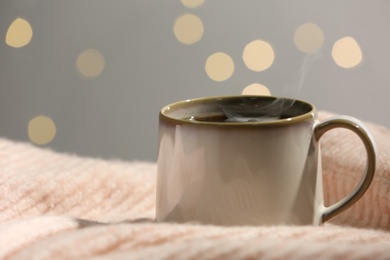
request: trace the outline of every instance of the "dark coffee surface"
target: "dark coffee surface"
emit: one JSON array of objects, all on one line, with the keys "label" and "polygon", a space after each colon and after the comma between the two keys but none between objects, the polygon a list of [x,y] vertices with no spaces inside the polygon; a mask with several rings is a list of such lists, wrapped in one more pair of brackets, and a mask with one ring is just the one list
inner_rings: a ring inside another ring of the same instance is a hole
[{"label": "dark coffee surface", "polygon": [[196,116],[192,117],[192,120],[206,122],[224,122],[228,120],[228,117],[224,114],[205,114],[201,115],[194,115]]},{"label": "dark coffee surface", "polygon": [[313,106],[306,102],[292,99],[271,97],[269,96],[231,96],[229,97],[203,98],[185,101],[170,105],[168,109],[163,112],[166,116],[177,120],[181,120],[189,122],[210,123],[229,123],[272,122],[287,119],[293,119],[306,114],[309,118],[310,116],[308,113],[314,110]]},{"label": "dark coffee surface", "polygon": [[249,113],[238,116],[232,118],[222,113],[202,113],[204,114],[200,114],[185,118],[183,119],[186,120],[190,121],[207,122],[238,122],[236,123],[245,122],[256,122],[267,121],[284,119],[294,117],[294,115],[292,114],[283,114],[279,116],[264,114]]}]

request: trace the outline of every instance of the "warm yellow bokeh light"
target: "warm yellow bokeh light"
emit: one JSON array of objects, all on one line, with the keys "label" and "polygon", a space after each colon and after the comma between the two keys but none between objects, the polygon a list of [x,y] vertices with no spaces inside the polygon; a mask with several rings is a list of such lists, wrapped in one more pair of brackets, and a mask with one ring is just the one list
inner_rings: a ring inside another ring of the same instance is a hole
[{"label": "warm yellow bokeh light", "polygon": [[321,48],[324,41],[324,35],[322,30],[317,24],[311,23],[306,23],[301,25],[296,29],[296,30],[294,34],[294,42],[296,46],[300,51],[308,53],[310,52],[314,52],[320,49]]},{"label": "warm yellow bokeh light", "polygon": [[208,57],[205,65],[205,69],[207,74],[212,80],[219,81],[223,81],[229,79],[232,75],[234,71],[235,67],[232,58],[228,55],[222,52],[218,52],[213,54]]},{"label": "warm yellow bokeh light", "polygon": [[87,49],[80,53],[77,59],[76,65],[78,70],[82,76],[84,76],[88,78],[92,78],[97,76],[102,73],[103,70],[105,66],[105,60],[103,55],[98,51],[94,49]]},{"label": "warm yellow bokeh light", "polygon": [[40,115],[30,120],[29,124],[28,125],[28,136],[31,141],[36,144],[41,145],[47,144],[53,140],[56,134],[56,126],[53,120],[50,118],[46,116]]},{"label": "warm yellow bokeh light", "polygon": [[185,14],[181,16],[175,21],[174,28],[174,33],[178,41],[184,44],[190,45],[195,43],[199,41],[202,37],[204,32],[204,28],[203,23],[200,18],[194,15],[190,14]]},{"label": "warm yellow bokeh light", "polygon": [[194,8],[198,7],[204,3],[204,0],[181,0],[182,4],[187,7],[190,8]]},{"label": "warm yellow bokeh light", "polygon": [[17,48],[23,47],[25,46],[31,41],[33,33],[31,26],[28,21],[25,20],[21,18],[18,18],[12,22],[7,31],[5,40],[6,44],[12,47]]},{"label": "warm yellow bokeh light", "polygon": [[242,92],[242,95],[254,95],[269,96],[271,95],[270,90],[265,86],[261,84],[257,83],[254,83],[244,88]]},{"label": "warm yellow bokeh light", "polygon": [[243,56],[243,60],[246,66],[250,69],[257,72],[262,71],[267,69],[271,66],[273,62],[275,57],[274,52],[272,46],[268,43],[262,40],[255,40],[246,45],[244,49]]},{"label": "warm yellow bokeh light", "polygon": [[352,68],[358,65],[362,62],[363,57],[361,49],[359,45],[355,39],[351,37],[344,37],[335,42],[335,43],[332,49],[332,56],[334,60],[337,65],[343,68]]}]

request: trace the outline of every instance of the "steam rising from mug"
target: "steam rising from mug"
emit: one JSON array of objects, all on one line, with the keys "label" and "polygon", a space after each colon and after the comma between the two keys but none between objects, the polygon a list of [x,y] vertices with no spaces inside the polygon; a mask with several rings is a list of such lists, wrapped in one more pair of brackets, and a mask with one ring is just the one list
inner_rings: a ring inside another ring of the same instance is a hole
[{"label": "steam rising from mug", "polygon": [[[292,99],[282,98],[278,98],[268,105],[262,105],[243,100],[242,104],[232,105],[228,105],[220,104],[222,110],[227,118],[225,121],[232,122],[260,122],[280,119],[282,115],[282,111],[291,107],[296,102]],[[295,98],[297,97],[301,90],[308,73],[316,61],[322,58],[323,54],[319,49],[317,52],[308,53],[305,57],[299,72],[298,75],[298,79],[291,79],[292,84],[287,83],[283,90],[282,96],[286,97]]]}]

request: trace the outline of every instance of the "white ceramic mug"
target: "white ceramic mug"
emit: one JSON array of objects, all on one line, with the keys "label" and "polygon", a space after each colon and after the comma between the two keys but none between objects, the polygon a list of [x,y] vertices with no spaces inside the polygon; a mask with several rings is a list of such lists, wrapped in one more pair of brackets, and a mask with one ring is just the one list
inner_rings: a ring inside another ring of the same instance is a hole
[{"label": "white ceramic mug", "polygon": [[[174,222],[196,222],[220,225],[276,225],[281,224],[304,225],[317,225],[326,221],[353,205],[365,192],[371,183],[376,167],[376,150],[374,141],[364,125],[356,119],[345,116],[335,117],[319,123],[315,107],[307,102],[289,99],[260,96],[232,96],[230,97],[212,97],[181,101],[164,107],[160,113],[156,220]],[[324,207],[320,149],[318,141],[325,132],[336,127],[347,128],[357,134],[363,142],[367,152],[367,166],[362,180],[352,193],[337,203],[328,207]]]}]

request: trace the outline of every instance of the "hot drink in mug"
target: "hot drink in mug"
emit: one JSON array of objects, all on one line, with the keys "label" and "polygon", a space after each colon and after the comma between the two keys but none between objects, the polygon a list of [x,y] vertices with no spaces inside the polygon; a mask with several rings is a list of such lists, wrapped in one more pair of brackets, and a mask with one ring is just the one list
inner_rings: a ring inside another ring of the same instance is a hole
[{"label": "hot drink in mug", "polygon": [[[318,122],[316,107],[304,101],[264,96],[230,96],[228,97],[208,97],[177,102],[164,107],[160,112],[157,193],[157,204],[156,215],[157,221],[186,222],[197,222],[220,225],[273,225],[282,224],[305,225],[317,225],[330,219],[354,204],[368,188],[374,175],[376,164],[376,151],[374,141],[364,125],[353,117],[341,116],[328,119],[322,122]],[[336,204],[326,207],[323,203],[321,160],[319,140],[326,131],[339,127],[349,129],[359,136],[367,151],[367,166],[360,184],[346,197]]]}]

